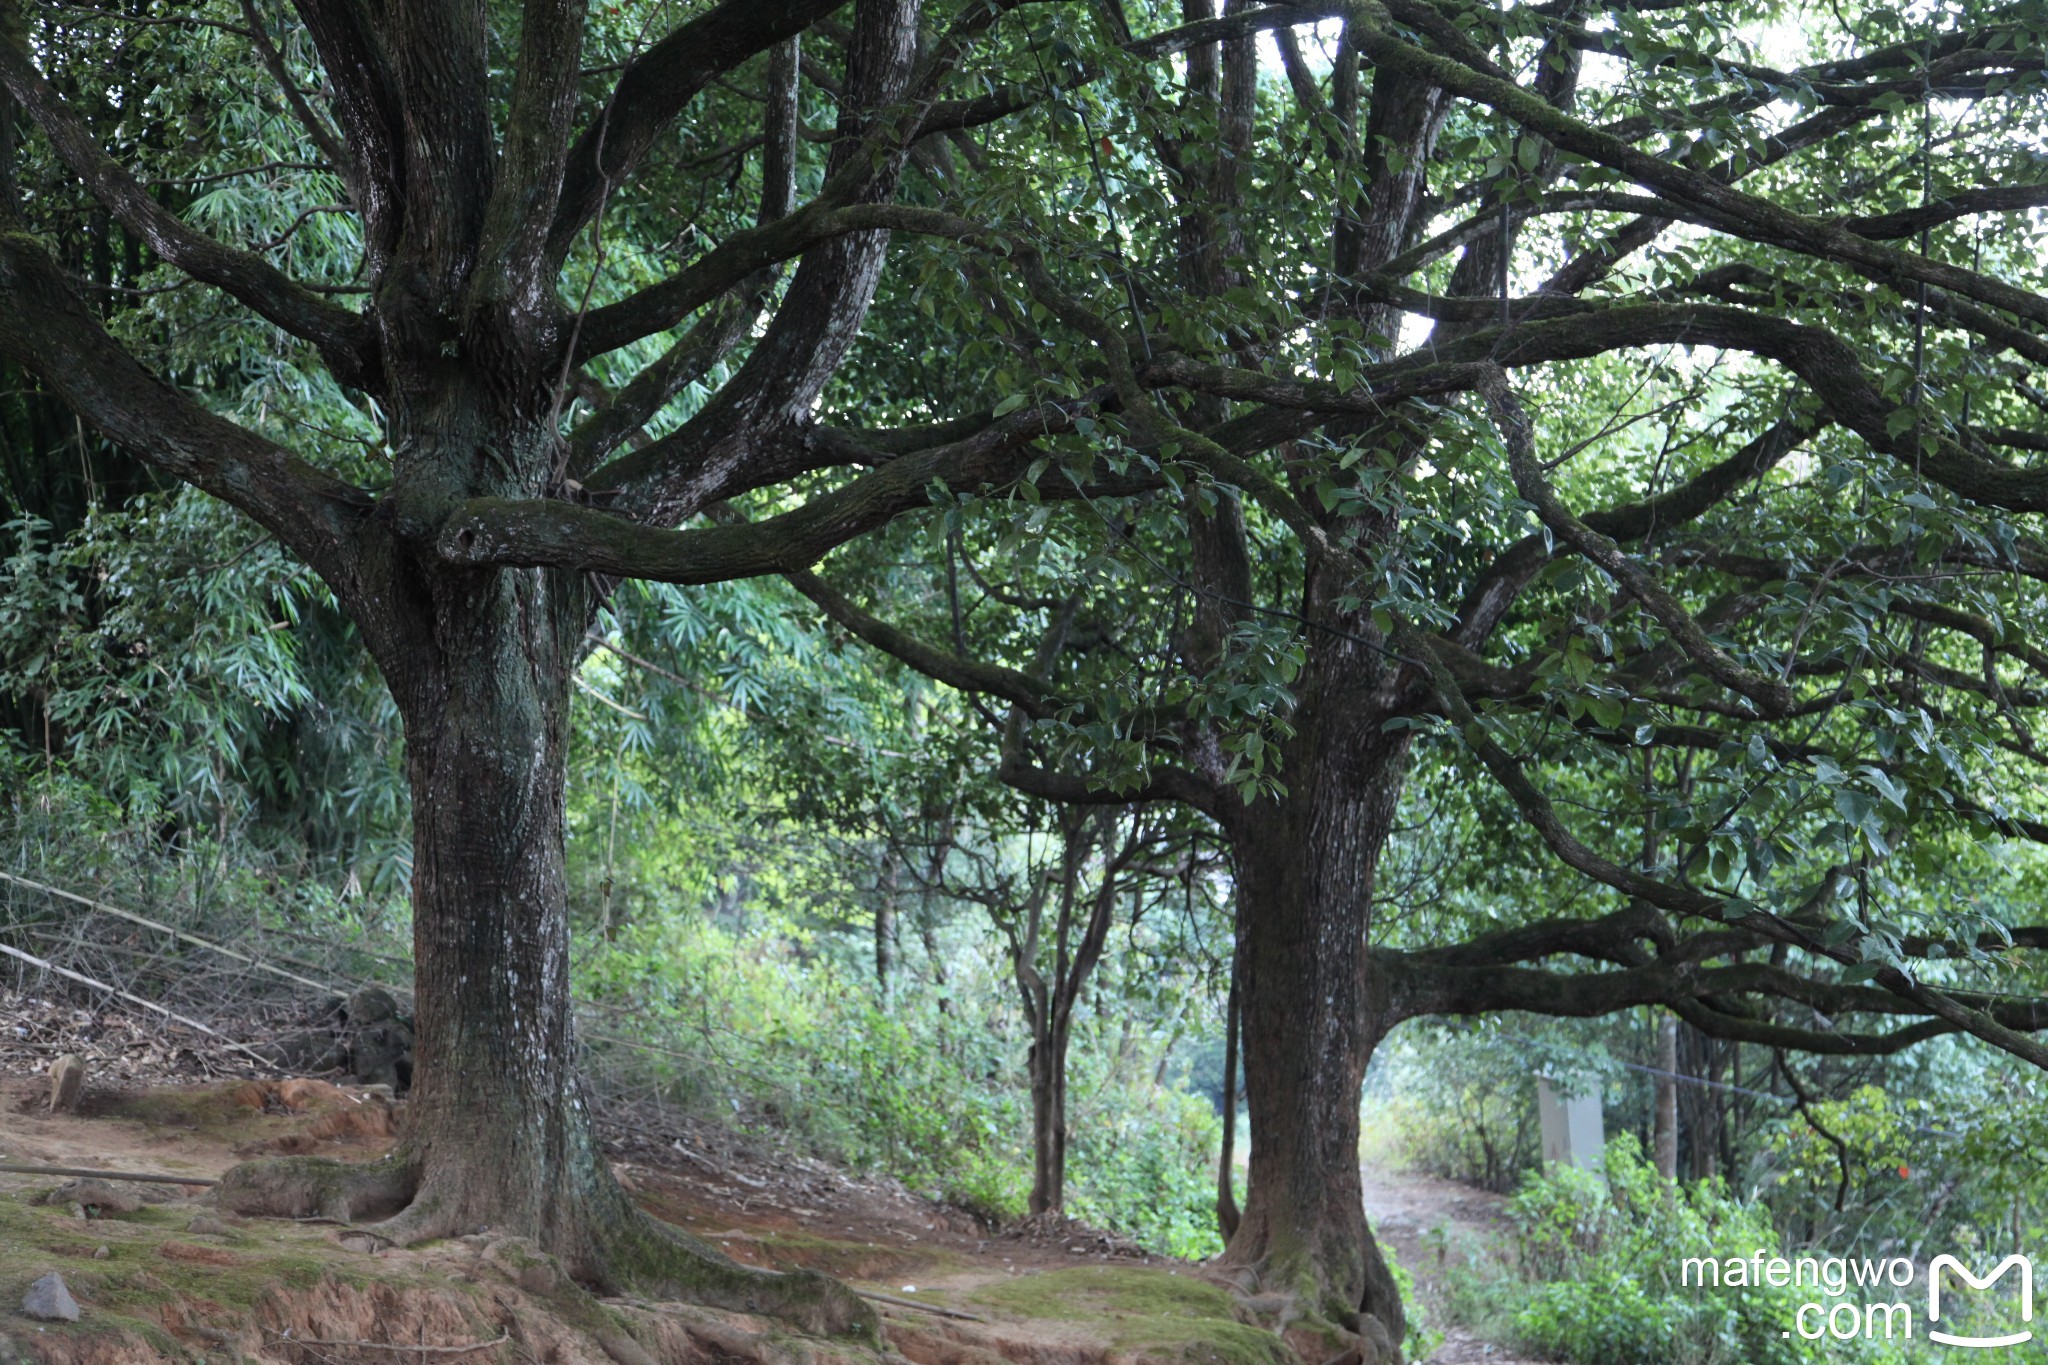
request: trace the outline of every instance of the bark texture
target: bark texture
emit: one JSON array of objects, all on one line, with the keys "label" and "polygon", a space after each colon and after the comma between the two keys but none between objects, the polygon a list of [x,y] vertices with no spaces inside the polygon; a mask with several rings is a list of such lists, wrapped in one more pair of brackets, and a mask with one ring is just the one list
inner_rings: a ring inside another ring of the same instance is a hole
[{"label": "bark texture", "polygon": [[1264,1288],[1295,1293],[1311,1314],[1358,1333],[1381,1357],[1391,1359],[1406,1327],[1399,1292],[1366,1224],[1358,1157],[1361,1088],[1366,1066],[1392,1021],[1389,990],[1375,972],[1367,937],[1374,875],[1398,799],[1406,740],[1331,717],[1325,760],[1284,801],[1261,803],[1233,839],[1238,874],[1241,1041],[1251,1136],[1247,1198],[1225,1262],[1253,1270]]}]

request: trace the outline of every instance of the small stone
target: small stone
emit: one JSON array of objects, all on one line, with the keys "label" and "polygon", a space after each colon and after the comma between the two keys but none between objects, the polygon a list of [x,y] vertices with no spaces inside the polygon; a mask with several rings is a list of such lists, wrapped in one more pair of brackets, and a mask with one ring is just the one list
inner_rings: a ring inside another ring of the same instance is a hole
[{"label": "small stone", "polygon": [[93,1258],[97,1260],[106,1260],[110,1258],[111,1254],[110,1249],[105,1245],[101,1245],[94,1250]]},{"label": "small stone", "polygon": [[74,1322],[79,1320],[80,1310],[59,1274],[51,1271],[34,1282],[22,1301],[22,1310],[27,1316],[41,1320]]},{"label": "small stone", "polygon": [[200,1214],[191,1219],[186,1231],[197,1234],[216,1236],[228,1236],[232,1230],[229,1225],[218,1219],[206,1214]]}]

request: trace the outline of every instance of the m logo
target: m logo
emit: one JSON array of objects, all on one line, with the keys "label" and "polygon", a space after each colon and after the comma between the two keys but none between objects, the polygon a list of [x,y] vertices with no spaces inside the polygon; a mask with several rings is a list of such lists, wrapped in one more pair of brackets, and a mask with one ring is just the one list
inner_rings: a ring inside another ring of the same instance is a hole
[{"label": "m logo", "polygon": [[[1953,1256],[1944,1254],[1936,1257],[1929,1266],[1929,1294],[1928,1317],[1930,1323],[1937,1322],[1940,1316],[1942,1271],[1951,1268],[1963,1283],[1974,1289],[1986,1289],[2004,1276],[2007,1271],[2017,1267],[2020,1273],[2021,1321],[2032,1322],[2032,1267],[2030,1259],[2022,1254],[2015,1254],[1998,1264],[1987,1276],[1979,1278]],[[1928,1339],[1947,1345],[1980,1348],[1998,1348],[2023,1344],[2033,1337],[2030,1329],[1999,1337],[1962,1337],[1929,1328]]]}]

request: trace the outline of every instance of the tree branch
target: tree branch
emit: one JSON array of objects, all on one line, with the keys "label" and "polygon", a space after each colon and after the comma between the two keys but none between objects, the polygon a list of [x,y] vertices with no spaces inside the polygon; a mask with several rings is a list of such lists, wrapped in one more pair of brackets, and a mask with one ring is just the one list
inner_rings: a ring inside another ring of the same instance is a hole
[{"label": "tree branch", "polygon": [[1876,243],[1839,223],[1801,215],[1736,189],[1711,174],[1669,162],[1575,119],[1513,83],[1474,69],[1458,59],[1430,53],[1400,37],[1388,23],[1371,21],[1364,11],[1353,18],[1352,31],[1362,51],[1386,65],[1492,109],[1561,148],[1604,165],[1700,214],[1712,226],[1740,237],[1846,265],[1895,288],[1912,281],[1951,291],[2039,323],[2048,323],[2048,300],[1980,273]]},{"label": "tree branch", "polygon": [[355,531],[371,509],[369,496],[237,425],[212,414],[144,369],[106,333],[59,268],[7,210],[0,209],[0,353],[37,375],[65,403],[109,438],[141,459],[245,511],[314,568],[337,592],[346,596],[355,577]]},{"label": "tree branch", "polygon": [[1754,702],[1765,716],[1782,716],[1793,703],[1789,683],[1738,664],[1709,639],[1694,617],[1635,560],[1624,554],[1612,540],[1589,527],[1567,509],[1543,477],[1536,460],[1533,423],[1501,374],[1486,381],[1481,387],[1506,446],[1510,470],[1518,491],[1546,524],[1577,551],[1611,575],[1665,627],[1678,647],[1713,679]]},{"label": "tree branch", "polygon": [[964,490],[999,485],[1023,475],[1034,457],[1032,442],[1040,436],[1068,428],[1078,404],[1049,403],[1008,415],[972,438],[899,457],[791,511],[753,523],[671,531],[570,502],[481,498],[464,503],[446,522],[437,540],[441,557],[455,563],[548,566],[686,584],[802,571],[839,545],[927,502],[935,480]]},{"label": "tree branch", "polygon": [[845,0],[725,0],[712,9],[686,22],[626,67],[601,113],[568,153],[561,196],[548,233],[547,258],[556,265],[566,256],[573,239],[598,211],[608,187],[630,176],[660,133],[708,83],[841,7]]},{"label": "tree branch", "polygon": [[[1686,886],[1671,884],[1620,866],[1581,843],[1562,822],[1546,796],[1517,763],[1490,735],[1419,631],[1397,619],[1395,639],[1419,657],[1444,709],[1467,743],[1546,845],[1568,866],[1635,899],[1684,915],[1730,925],[1847,965],[1861,964],[1849,947],[1835,947],[1775,914]],[[1880,986],[1923,1008],[1928,1013],[2038,1067],[2048,1070],[2048,1047],[1992,1017],[1970,1008],[1888,966],[1879,968],[1874,978]]]},{"label": "tree branch", "polygon": [[833,621],[859,639],[922,674],[964,692],[1004,699],[1034,719],[1049,719],[1061,708],[1062,700],[1028,673],[966,658],[930,644],[860,608],[813,573],[807,570],[787,573],[788,581]]}]

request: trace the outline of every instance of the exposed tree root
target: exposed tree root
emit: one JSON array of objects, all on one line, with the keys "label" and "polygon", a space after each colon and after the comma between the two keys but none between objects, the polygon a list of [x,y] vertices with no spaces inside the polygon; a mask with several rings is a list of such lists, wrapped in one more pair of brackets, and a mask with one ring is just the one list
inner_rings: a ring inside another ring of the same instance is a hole
[{"label": "exposed tree root", "polygon": [[1270,1256],[1249,1261],[1231,1259],[1227,1253],[1219,1268],[1236,1292],[1241,1306],[1262,1326],[1282,1337],[1303,1361],[1316,1362],[1354,1359],[1364,1365],[1398,1365],[1403,1359],[1396,1334],[1382,1317],[1370,1311],[1343,1310],[1316,1272],[1314,1265],[1303,1257],[1280,1263]]},{"label": "exposed tree root", "polygon": [[631,1291],[652,1299],[679,1300],[734,1311],[769,1315],[789,1321],[815,1335],[857,1336],[879,1344],[881,1327],[875,1310],[841,1282],[814,1271],[770,1272],[744,1266],[680,1230],[632,1208],[621,1226],[606,1230],[610,1243],[605,1287],[613,1292]]},{"label": "exposed tree root", "polygon": [[309,1157],[279,1157],[241,1163],[225,1173],[210,1197],[220,1208],[232,1213],[297,1219],[317,1217],[350,1224],[366,1218],[387,1217],[405,1208],[417,1193],[418,1175],[415,1164],[396,1155],[361,1164]]},{"label": "exposed tree root", "polygon": [[[599,1210],[578,1233],[564,1232],[557,1238],[574,1244],[551,1248],[545,1238],[526,1243],[508,1226],[506,1240],[492,1244],[494,1259],[526,1257],[510,1269],[531,1292],[547,1293],[560,1281],[581,1281],[606,1293],[627,1293],[779,1318],[818,1336],[854,1336],[879,1343],[879,1320],[873,1308],[838,1281],[813,1271],[772,1272],[744,1266],[685,1232],[646,1215],[621,1196],[597,1200]],[[421,1179],[417,1163],[396,1154],[373,1163],[352,1164],[322,1158],[284,1157],[247,1162],[226,1172],[212,1196],[223,1210],[243,1215],[294,1218],[317,1217],[354,1225],[399,1247],[478,1232],[474,1212]]]}]

